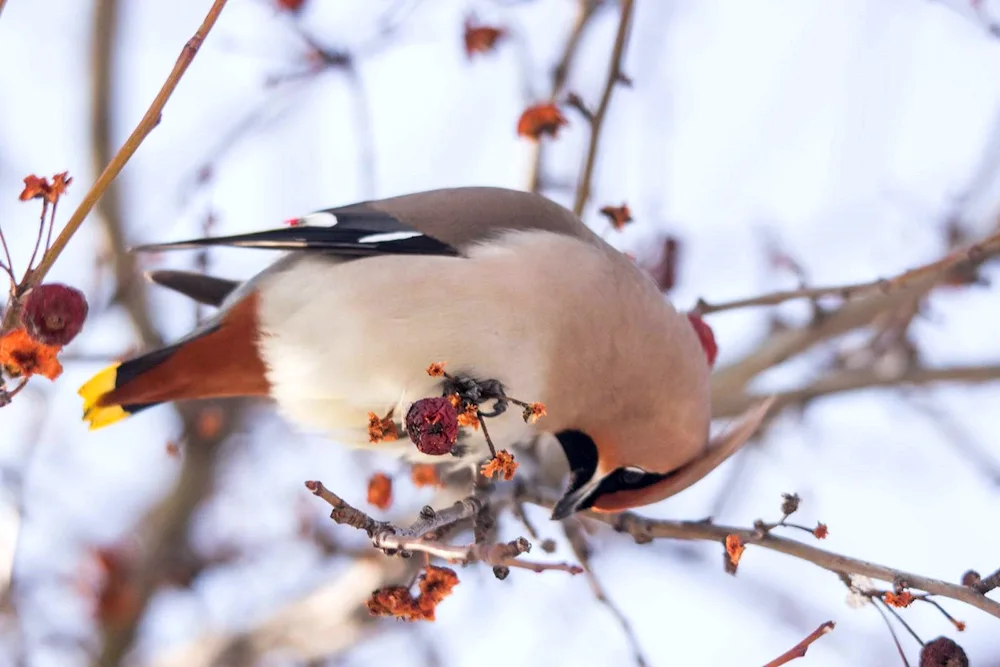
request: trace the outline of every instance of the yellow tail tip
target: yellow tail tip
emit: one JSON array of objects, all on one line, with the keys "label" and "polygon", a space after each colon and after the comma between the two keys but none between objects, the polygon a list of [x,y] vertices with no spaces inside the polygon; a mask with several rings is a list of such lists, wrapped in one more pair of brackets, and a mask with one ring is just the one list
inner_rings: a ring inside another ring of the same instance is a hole
[{"label": "yellow tail tip", "polygon": [[129,414],[120,406],[94,406],[89,409],[85,410],[83,420],[89,423],[89,430],[93,431],[104,427],[126,418]]},{"label": "yellow tail tip", "polygon": [[77,393],[83,400],[83,419],[89,423],[91,431],[123,419],[129,415],[119,406],[101,406],[97,404],[100,398],[116,388],[118,362],[99,372],[79,388]]}]

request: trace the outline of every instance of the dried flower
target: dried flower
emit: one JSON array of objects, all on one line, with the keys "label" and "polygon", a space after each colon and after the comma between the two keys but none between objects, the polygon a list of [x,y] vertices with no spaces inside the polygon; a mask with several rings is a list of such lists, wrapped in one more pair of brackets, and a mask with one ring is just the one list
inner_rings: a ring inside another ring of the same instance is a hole
[{"label": "dried flower", "polygon": [[813,531],[814,536],[818,539],[825,539],[828,535],[828,527],[823,523],[817,523],[816,527]]},{"label": "dried flower", "polygon": [[414,486],[419,488],[427,486],[441,486],[441,481],[436,466],[432,464],[414,464],[411,469],[411,480]]},{"label": "dried flower", "polygon": [[392,479],[387,475],[379,471],[371,477],[368,482],[367,493],[367,502],[371,505],[383,511],[389,508],[392,503]]},{"label": "dried flower", "polygon": [[56,356],[62,347],[47,345],[30,337],[24,328],[19,328],[4,335],[0,340],[0,363],[9,376],[14,377],[40,375],[54,381],[62,372],[62,367]]},{"label": "dried flower", "polygon": [[481,474],[488,479],[496,475],[501,476],[506,481],[510,481],[513,477],[518,466],[518,464],[514,459],[513,455],[506,450],[500,450],[495,457],[491,459],[481,467]]},{"label": "dried flower", "polygon": [[368,426],[369,441],[374,444],[384,441],[393,441],[397,439],[397,429],[392,417],[392,410],[386,417],[379,417],[375,412],[369,412],[368,417],[369,421]]},{"label": "dried flower", "polygon": [[451,452],[457,440],[459,423],[457,411],[448,397],[434,397],[419,400],[413,403],[405,418],[406,430],[410,438],[416,445],[418,450],[428,455],[442,455]]},{"label": "dried flower", "polygon": [[375,590],[366,605],[371,615],[382,616],[391,616],[408,621],[425,620],[434,622],[436,606],[448,596],[459,581],[455,572],[448,568],[428,566],[418,585],[420,592],[415,598],[407,588],[399,585]]},{"label": "dried flower", "polygon": [[538,141],[543,135],[557,137],[559,129],[569,122],[554,103],[545,103],[528,107],[520,117],[517,124],[517,135]]},{"label": "dried flower", "polygon": [[885,603],[893,607],[902,608],[908,607],[914,600],[913,595],[908,591],[903,590],[899,593],[887,592],[882,596]]},{"label": "dried flower", "polygon": [[781,511],[785,516],[789,516],[797,511],[801,501],[800,496],[796,493],[784,493],[782,495],[783,501],[781,507]]},{"label": "dried flower", "polygon": [[731,574],[735,573],[745,549],[745,545],[738,535],[730,534],[725,537],[725,549],[728,562],[732,566],[732,570],[727,569]]},{"label": "dried flower", "polygon": [[475,54],[479,54],[486,53],[494,49],[498,41],[506,36],[506,30],[488,25],[476,25],[471,18],[465,20],[464,29],[464,40],[466,55],[469,59]]},{"label": "dried flower", "polygon": [[921,650],[919,667],[969,667],[969,661],[965,652],[959,645],[949,638],[942,636],[925,644]]},{"label": "dried flower", "polygon": [[206,440],[211,440],[217,438],[222,430],[224,422],[224,414],[222,409],[217,406],[207,406],[198,413],[195,423],[195,432],[199,439]]},{"label": "dried flower", "polygon": [[426,370],[427,374],[432,377],[443,377],[445,374],[445,368],[446,362],[436,362],[431,364],[430,364]]},{"label": "dried flower", "polygon": [[849,592],[846,601],[847,605],[855,609],[860,608],[870,603],[870,593],[874,585],[871,579],[863,575],[851,574],[849,578]]},{"label": "dried flower", "polygon": [[615,230],[620,231],[624,228],[626,224],[633,221],[630,209],[625,202],[620,206],[605,206],[598,211],[607,218],[609,222]]},{"label": "dried flower", "polygon": [[706,322],[698,315],[694,313],[688,313],[687,317],[692,325],[705,352],[707,361],[710,367],[713,367],[718,353],[718,347],[712,330]]},{"label": "dried flower", "polygon": [[53,176],[52,184],[46,178],[30,175],[24,178],[24,187],[19,196],[19,201],[27,201],[33,199],[43,199],[50,203],[55,203],[66,190],[68,185],[72,182],[72,178],[68,176],[68,172],[63,172]]},{"label": "dried flower", "polygon": [[463,411],[459,413],[457,418],[459,426],[470,427],[477,431],[480,425],[479,409],[477,405],[469,403],[464,406]]},{"label": "dried flower", "polygon": [[534,402],[524,408],[522,416],[525,422],[532,424],[536,423],[540,418],[546,416],[547,412],[544,404],[540,402]]},{"label": "dried flower", "polygon": [[286,11],[294,13],[301,11],[305,4],[306,0],[274,0],[280,10]]}]

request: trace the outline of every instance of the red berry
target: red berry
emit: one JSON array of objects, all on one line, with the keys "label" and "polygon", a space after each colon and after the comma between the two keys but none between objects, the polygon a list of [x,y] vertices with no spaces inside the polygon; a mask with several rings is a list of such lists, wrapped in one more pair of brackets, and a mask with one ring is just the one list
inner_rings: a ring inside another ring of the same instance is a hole
[{"label": "red berry", "polygon": [[81,291],[63,284],[53,283],[38,285],[30,290],[23,301],[21,319],[28,334],[34,339],[44,344],[62,346],[67,344],[78,335],[82,328],[89,309],[85,296]]},{"label": "red berry", "polygon": [[709,366],[713,368],[718,352],[718,347],[712,330],[709,326],[699,315],[692,313],[688,313],[687,317],[694,328],[697,335],[706,355]]},{"label": "red berry", "polygon": [[412,404],[406,416],[405,423],[407,433],[420,452],[430,455],[443,455],[451,452],[457,440],[459,424],[457,411],[447,397],[424,398]]},{"label": "red berry", "polygon": [[968,667],[969,663],[967,656],[962,647],[949,638],[943,636],[925,644],[920,654],[920,667]]}]

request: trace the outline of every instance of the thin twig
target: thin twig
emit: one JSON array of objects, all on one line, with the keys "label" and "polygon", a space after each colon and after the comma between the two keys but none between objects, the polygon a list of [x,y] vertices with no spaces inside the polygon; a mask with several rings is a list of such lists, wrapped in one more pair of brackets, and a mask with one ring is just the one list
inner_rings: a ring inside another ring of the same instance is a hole
[{"label": "thin twig", "polygon": [[613,92],[622,79],[622,62],[628,39],[634,5],[634,0],[621,0],[620,19],[603,92],[598,106],[590,122],[590,135],[588,148],[574,201],[573,211],[577,216],[581,216],[591,193],[591,186],[599,145],[600,137]]},{"label": "thin twig", "polygon": [[905,667],[910,667],[910,664],[896,632],[891,623],[888,617],[882,609],[878,605],[873,602],[873,605],[880,615],[885,623],[888,629],[896,647],[899,655]]},{"label": "thin twig", "polygon": [[794,660],[805,656],[809,647],[824,635],[832,631],[835,627],[834,621],[828,621],[822,624],[811,633],[790,649],[773,660],[767,663],[763,667],[779,667],[788,663]]},{"label": "thin twig", "polygon": [[[217,20],[228,0],[214,0],[204,20],[194,35],[184,46],[172,70],[147,111],[132,133],[100,175],[58,235],[35,269],[29,271],[17,289],[17,296],[21,296],[29,289],[42,280],[107,188],[117,176],[145,139],[160,121],[163,108]],[[18,320],[19,308],[16,298],[10,303],[3,320],[3,330],[10,330]]]},{"label": "thin twig", "polygon": [[[744,545],[753,545],[801,559],[835,573],[845,575],[856,574],[887,582],[905,581],[908,587],[964,602],[1000,619],[1000,603],[969,587],[958,585],[820,549],[791,539],[761,533],[755,529],[721,525],[703,521],[653,520],[628,511],[616,514],[590,511],[585,516],[610,525],[619,532],[627,533],[643,544],[653,539],[703,540],[724,543],[728,535],[736,535]],[[521,500],[552,509],[556,503],[556,497],[525,495]]]},{"label": "thin twig", "polygon": [[[554,103],[564,90],[572,64],[575,59],[586,28],[602,3],[602,0],[579,0],[576,17],[565,44],[560,58],[552,73],[552,86],[548,101]],[[532,158],[528,181],[528,189],[532,192],[539,192],[543,184],[543,176],[542,169],[547,142],[535,141],[533,145],[534,154]]]},{"label": "thin twig", "polygon": [[865,282],[833,286],[788,290],[715,304],[710,304],[699,298],[694,310],[697,314],[704,315],[734,309],[756,306],[777,305],[790,300],[801,299],[816,299],[826,296],[834,296],[846,301],[878,293],[885,294],[908,287],[914,282],[927,278],[940,278],[966,263],[978,264],[1000,252],[1000,233],[996,233],[979,242],[956,250],[942,258],[924,265],[913,268],[889,279],[882,278]]},{"label": "thin twig", "polygon": [[42,209],[39,224],[38,232],[33,250],[28,263],[28,272],[34,264],[35,259],[40,248],[45,231],[47,218],[47,214],[49,213],[49,203],[47,199],[43,199]]},{"label": "thin twig", "polygon": [[[833,373],[803,387],[773,394],[775,401],[772,411],[775,413],[792,405],[801,405],[817,398],[862,389],[886,387],[893,388],[910,385],[921,386],[945,382],[959,382],[970,385],[1000,380],[1000,364],[935,368],[914,367],[897,374],[887,374],[871,368]],[[763,399],[755,394],[726,395],[713,402],[713,417],[726,417],[738,414]]]},{"label": "thin twig", "polygon": [[632,650],[634,661],[640,667],[646,667],[648,663],[642,651],[641,646],[629,620],[607,595],[602,585],[593,571],[590,559],[590,549],[583,531],[581,521],[563,521],[564,532],[576,558],[581,564],[589,585],[594,596],[600,603],[604,605],[621,626],[627,642]]}]

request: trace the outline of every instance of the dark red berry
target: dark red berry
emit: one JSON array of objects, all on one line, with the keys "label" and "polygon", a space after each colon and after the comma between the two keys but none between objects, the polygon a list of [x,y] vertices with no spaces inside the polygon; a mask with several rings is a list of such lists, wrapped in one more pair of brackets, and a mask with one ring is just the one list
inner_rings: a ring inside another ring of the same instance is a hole
[{"label": "dark red berry", "polygon": [[965,652],[959,645],[949,638],[942,636],[924,645],[920,655],[919,667],[969,667],[969,662]]},{"label": "dark red berry", "polygon": [[27,332],[32,338],[44,344],[62,346],[67,344],[78,335],[82,328],[88,313],[88,306],[85,296],[81,291],[63,284],[54,283],[38,285],[30,290],[23,301],[21,318]]},{"label": "dark red berry", "polygon": [[407,433],[420,452],[430,455],[443,455],[451,452],[457,440],[459,424],[457,410],[445,396],[418,400],[409,408],[405,421]]}]

